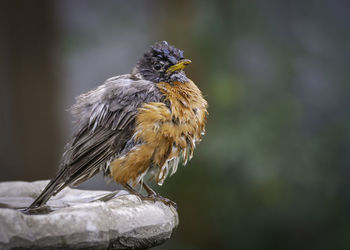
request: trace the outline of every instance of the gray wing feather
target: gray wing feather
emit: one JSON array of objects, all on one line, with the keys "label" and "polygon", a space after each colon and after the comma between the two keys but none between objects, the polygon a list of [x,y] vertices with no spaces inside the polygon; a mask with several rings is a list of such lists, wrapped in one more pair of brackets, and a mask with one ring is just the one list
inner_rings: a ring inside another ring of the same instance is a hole
[{"label": "gray wing feather", "polygon": [[76,131],[70,142],[66,146],[62,159],[60,169],[56,175],[50,182],[38,198],[33,202],[29,208],[33,208],[45,204],[47,200],[68,185],[76,185],[91,177],[100,171],[102,165],[122,151],[127,144],[129,144],[135,127],[135,118],[137,113],[137,109],[145,102],[158,102],[163,100],[163,96],[159,91],[155,84],[149,81],[138,79],[133,79],[131,74],[114,77],[109,79],[102,85],[93,90],[79,96],[76,100],[76,104],[71,107],[70,111],[76,119]]}]

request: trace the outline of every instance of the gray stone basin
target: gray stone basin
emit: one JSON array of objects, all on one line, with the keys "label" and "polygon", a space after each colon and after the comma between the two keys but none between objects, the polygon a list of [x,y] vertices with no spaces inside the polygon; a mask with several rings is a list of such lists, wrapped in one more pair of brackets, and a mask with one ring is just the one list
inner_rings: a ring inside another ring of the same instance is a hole
[{"label": "gray stone basin", "polygon": [[105,202],[97,200],[103,196],[113,192],[107,191],[92,191],[67,188],[49,200],[48,205],[53,211],[47,214],[31,215],[24,214],[20,209],[28,206],[41,191],[48,181],[25,182],[20,181],[0,182],[0,249],[141,249],[145,249],[156,246],[169,239],[174,229],[178,224],[178,215],[176,209],[163,204],[162,202],[144,201],[138,197],[123,190],[118,192],[113,198]]}]

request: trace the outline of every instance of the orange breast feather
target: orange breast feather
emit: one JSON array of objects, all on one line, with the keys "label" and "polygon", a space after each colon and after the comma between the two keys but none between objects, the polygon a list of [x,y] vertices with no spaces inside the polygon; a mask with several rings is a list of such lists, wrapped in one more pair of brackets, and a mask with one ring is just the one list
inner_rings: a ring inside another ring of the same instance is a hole
[{"label": "orange breast feather", "polygon": [[134,140],[143,142],[131,150],[125,155],[115,160],[111,164],[111,175],[117,182],[122,184],[132,180],[135,184],[141,180],[151,165],[156,166],[158,170],[154,176],[156,181],[161,185],[171,169],[173,174],[176,171],[180,156],[186,165],[187,160],[192,158],[196,142],[200,141],[201,137],[204,132],[207,113],[207,103],[202,96],[201,92],[193,82],[190,81],[186,83],[176,82],[171,84],[162,82],[157,85],[160,90],[170,104],[170,109],[163,103],[144,103],[139,110],[136,119],[136,124]]}]

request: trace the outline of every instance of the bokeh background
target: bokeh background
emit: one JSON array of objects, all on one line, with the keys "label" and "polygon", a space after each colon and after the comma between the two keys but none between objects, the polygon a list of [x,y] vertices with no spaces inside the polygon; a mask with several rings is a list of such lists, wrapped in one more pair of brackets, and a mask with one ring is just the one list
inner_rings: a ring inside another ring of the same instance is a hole
[{"label": "bokeh background", "polygon": [[[0,163],[1,169],[0,180],[30,180],[47,179],[54,175],[65,144],[72,132],[71,117],[65,110],[74,103],[74,97],[95,87],[111,76],[128,73],[145,50],[156,41],[166,40],[182,49],[193,62],[187,69],[187,75],[196,82],[208,100],[210,116],[207,126],[207,133],[189,165],[183,167],[157,191],[176,201],[179,208],[180,224],[170,240],[155,249],[350,249],[350,49],[350,0],[245,1],[241,0],[211,1],[207,0],[147,1],[114,1],[70,0],[54,1],[41,0],[29,1],[1,1],[0,14]],[[84,184],[85,188],[106,188],[101,176]]]}]

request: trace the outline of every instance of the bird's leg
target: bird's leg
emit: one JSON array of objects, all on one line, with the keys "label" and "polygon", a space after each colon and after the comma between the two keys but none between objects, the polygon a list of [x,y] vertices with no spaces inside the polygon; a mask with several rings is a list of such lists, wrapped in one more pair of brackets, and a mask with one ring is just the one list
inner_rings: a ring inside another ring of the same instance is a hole
[{"label": "bird's leg", "polygon": [[132,187],[128,184],[126,183],[127,184],[123,184],[123,187],[132,194],[137,196],[142,199],[144,199],[144,196],[143,196]]},{"label": "bird's leg", "polygon": [[[163,197],[158,194],[146,184],[143,182],[142,181],[142,185],[145,190],[146,190],[147,194],[147,196],[144,196],[138,192],[132,187],[128,184],[123,184],[123,187],[132,194],[137,196],[138,197],[142,200],[146,200],[157,201],[163,202],[165,205],[172,206],[176,209],[177,209],[177,204],[169,199]],[[99,200],[106,201],[114,197],[115,193],[114,192],[112,193],[107,195],[99,199]]]},{"label": "bird's leg", "polygon": [[150,188],[147,184],[143,182],[142,185],[146,191],[149,197],[150,196],[156,196],[157,194],[154,190]]},{"label": "bird's leg", "polygon": [[177,204],[169,199],[166,198],[161,196],[158,194],[145,183],[143,181],[142,185],[145,189],[148,195],[149,196],[142,198],[146,200],[158,201],[163,202],[165,205],[172,206],[176,209],[177,209]]}]

